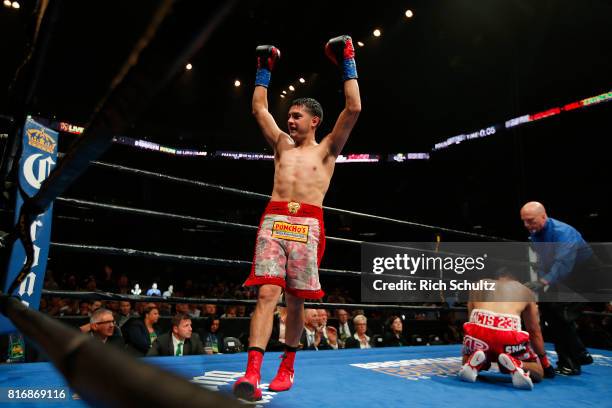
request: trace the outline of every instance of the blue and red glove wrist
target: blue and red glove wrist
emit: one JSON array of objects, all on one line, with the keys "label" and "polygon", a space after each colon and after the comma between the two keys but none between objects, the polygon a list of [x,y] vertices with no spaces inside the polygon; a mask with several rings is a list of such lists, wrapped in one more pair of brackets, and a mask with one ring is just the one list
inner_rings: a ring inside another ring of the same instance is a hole
[{"label": "blue and red glove wrist", "polygon": [[348,58],[343,60],[343,80],[345,81],[351,79],[356,79],[358,78],[355,60],[354,58]]},{"label": "blue and red glove wrist", "polygon": [[266,68],[258,68],[256,73],[255,86],[263,86],[267,88],[269,85],[271,77],[271,71]]}]

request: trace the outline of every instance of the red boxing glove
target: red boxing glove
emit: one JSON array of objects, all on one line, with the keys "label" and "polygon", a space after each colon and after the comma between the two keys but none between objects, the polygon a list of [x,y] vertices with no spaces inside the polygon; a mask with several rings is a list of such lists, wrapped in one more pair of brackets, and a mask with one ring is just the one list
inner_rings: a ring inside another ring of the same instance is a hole
[{"label": "red boxing glove", "polygon": [[544,377],[547,378],[554,378],[555,376],[555,372],[554,368],[548,359],[546,354],[539,356],[540,362],[544,370]]},{"label": "red boxing glove", "polygon": [[341,35],[343,36],[336,37],[329,40],[325,47],[325,53],[328,58],[342,69],[343,79],[345,80],[358,78],[355,61],[355,52],[351,37],[347,35]]},{"label": "red boxing glove", "polygon": [[257,69],[263,68],[272,71],[276,62],[280,59],[281,54],[279,49],[274,46],[270,45],[261,45],[256,48],[257,65]]},{"label": "red boxing glove", "polygon": [[261,45],[256,48],[256,54],[257,70],[255,84],[257,86],[263,86],[267,88],[269,85],[271,74],[275,64],[280,58],[280,50],[272,45]]}]

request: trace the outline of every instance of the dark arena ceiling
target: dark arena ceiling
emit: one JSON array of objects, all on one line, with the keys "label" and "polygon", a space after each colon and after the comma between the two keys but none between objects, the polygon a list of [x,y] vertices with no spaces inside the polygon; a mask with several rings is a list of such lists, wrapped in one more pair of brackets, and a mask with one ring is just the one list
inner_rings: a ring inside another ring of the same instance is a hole
[{"label": "dark arena ceiling", "polygon": [[[275,1],[238,1],[189,60],[193,69],[183,71],[149,103],[148,107],[125,135],[177,148],[271,153],[249,112],[254,76],[254,48],[260,44],[275,44],[283,55],[271,78],[270,109],[282,128],[291,97],[311,96],[321,101],[327,117],[318,137],[330,130],[343,104],[339,74],[322,53],[327,39],[345,33],[364,44],[356,49],[363,110],[344,152],[365,153],[428,152],[431,160],[338,165],[326,201],[327,205],[522,240],[527,236],[517,215],[521,205],[530,199],[545,202],[550,214],[578,227],[590,241],[609,240],[610,219],[608,137],[612,130],[609,103],[596,104],[434,152],[432,146],[451,137],[611,91],[612,3],[606,0],[541,0],[386,1],[381,3],[313,1],[299,3]],[[157,2],[72,1],[50,1],[57,20],[44,34],[47,51],[41,67],[39,80],[27,113],[79,125],[87,124],[93,110],[149,21]],[[91,169],[65,195],[256,224],[263,203],[160,184],[151,180],[139,181]],[[269,194],[272,188],[272,162],[230,161],[178,157],[114,145],[102,160]],[[25,1],[19,10],[0,8],[0,87],[7,89],[25,55],[34,2]],[[81,241],[116,238],[122,221],[117,216],[58,205],[54,237]],[[329,228],[336,234],[378,240],[432,239],[432,232],[421,235],[386,224],[364,222],[346,217],[330,217]],[[173,46],[189,37],[179,29],[184,22],[207,24],[225,1],[178,1],[162,35]],[[219,230],[195,228],[187,240],[192,244]],[[0,94],[0,111],[10,113],[14,108],[6,92]],[[172,227],[159,223],[151,234],[174,234]],[[70,218],[90,221],[86,229],[71,224]],[[62,134],[64,149],[78,136]],[[295,86],[286,99],[279,96],[291,85]],[[378,38],[371,34],[376,27],[382,31]],[[412,19],[405,16],[407,8],[413,11]]]}]

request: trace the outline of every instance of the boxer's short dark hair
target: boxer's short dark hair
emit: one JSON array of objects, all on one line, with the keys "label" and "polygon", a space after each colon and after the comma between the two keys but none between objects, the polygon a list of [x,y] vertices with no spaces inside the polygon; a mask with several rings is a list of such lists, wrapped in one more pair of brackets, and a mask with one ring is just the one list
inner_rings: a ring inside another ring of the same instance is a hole
[{"label": "boxer's short dark hair", "polygon": [[319,125],[323,122],[323,110],[321,104],[313,98],[297,98],[292,101],[291,106],[301,106],[312,115],[320,118]]}]

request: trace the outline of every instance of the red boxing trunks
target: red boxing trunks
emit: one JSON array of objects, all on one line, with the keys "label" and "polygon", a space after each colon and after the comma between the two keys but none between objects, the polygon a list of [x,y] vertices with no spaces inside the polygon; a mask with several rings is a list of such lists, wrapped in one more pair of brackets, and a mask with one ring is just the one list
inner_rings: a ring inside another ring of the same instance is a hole
[{"label": "red boxing trunks", "polygon": [[290,202],[271,201],[267,206],[261,220],[256,240],[255,253],[250,274],[244,286],[251,286],[269,284],[281,286],[290,294],[307,299],[319,299],[323,297],[324,293],[319,282],[318,269],[325,247],[325,240],[322,208],[313,205]]},{"label": "red boxing trunks", "polygon": [[489,362],[497,362],[499,353],[505,353],[511,355],[519,360],[529,362],[536,361],[537,357],[531,347],[529,333],[521,330],[521,320],[519,316],[515,315],[497,313],[481,309],[474,309],[471,314],[470,321],[464,324],[463,355],[469,355],[478,350],[484,351]]}]

